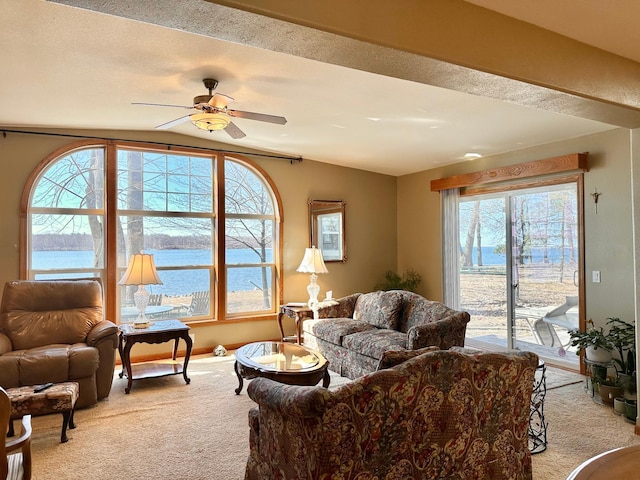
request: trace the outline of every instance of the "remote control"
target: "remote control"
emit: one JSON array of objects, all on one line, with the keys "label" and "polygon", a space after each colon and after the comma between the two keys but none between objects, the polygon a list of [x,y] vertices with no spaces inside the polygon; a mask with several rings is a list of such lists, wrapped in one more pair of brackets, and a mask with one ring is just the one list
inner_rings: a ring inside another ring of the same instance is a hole
[{"label": "remote control", "polygon": [[36,386],[34,389],[34,393],[37,393],[45,390],[53,386],[54,384],[50,382],[48,383]]}]

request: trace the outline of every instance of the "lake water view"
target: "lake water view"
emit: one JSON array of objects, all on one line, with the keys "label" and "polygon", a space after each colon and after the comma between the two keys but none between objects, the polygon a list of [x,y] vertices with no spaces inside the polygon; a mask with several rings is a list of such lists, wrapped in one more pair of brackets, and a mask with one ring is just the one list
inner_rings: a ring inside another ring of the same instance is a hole
[{"label": "lake water view", "polygon": [[[146,289],[154,294],[162,294],[170,296],[182,295],[196,291],[209,290],[209,270],[197,268],[186,270],[163,270],[163,267],[179,265],[190,265],[194,267],[211,264],[211,250],[153,250],[149,249],[144,252],[153,254],[155,263],[163,285],[149,285]],[[33,251],[32,266],[34,270],[44,270],[54,268],[91,268],[93,261],[93,251],[77,251]],[[230,268],[227,280],[227,288],[228,292],[253,290],[262,284],[261,268]],[[227,249],[227,264],[248,263],[259,263],[259,258],[251,249]],[[272,258],[271,251],[268,251],[268,261]],[[45,275],[38,275],[38,278],[45,278]],[[271,275],[269,274],[269,286],[271,283]]]}]

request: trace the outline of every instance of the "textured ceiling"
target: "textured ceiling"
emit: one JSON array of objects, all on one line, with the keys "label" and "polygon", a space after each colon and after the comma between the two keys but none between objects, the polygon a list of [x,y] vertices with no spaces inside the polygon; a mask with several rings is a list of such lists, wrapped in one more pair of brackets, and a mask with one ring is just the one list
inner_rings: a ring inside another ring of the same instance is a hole
[{"label": "textured ceiling", "polygon": [[[236,98],[230,108],[285,116],[289,122],[283,126],[241,119],[235,122],[248,136],[234,141],[224,132],[205,133],[186,122],[171,131],[231,144],[234,150],[254,148],[394,175],[410,173],[463,160],[467,152],[491,155],[611,129],[635,119],[634,112],[608,105],[412,54],[366,43],[197,0],[112,2],[74,0],[64,1],[82,9],[38,0],[1,0],[0,41],[0,62],[9,66],[0,78],[0,125],[16,127],[50,127],[130,130],[147,130],[185,114],[184,109],[132,106],[132,102],[190,105],[193,97],[206,93],[201,79],[212,76],[220,81],[217,91]],[[511,2],[475,1],[482,7],[494,2],[506,10]],[[513,14],[527,17],[523,7]],[[544,99],[545,110],[537,108]]]}]

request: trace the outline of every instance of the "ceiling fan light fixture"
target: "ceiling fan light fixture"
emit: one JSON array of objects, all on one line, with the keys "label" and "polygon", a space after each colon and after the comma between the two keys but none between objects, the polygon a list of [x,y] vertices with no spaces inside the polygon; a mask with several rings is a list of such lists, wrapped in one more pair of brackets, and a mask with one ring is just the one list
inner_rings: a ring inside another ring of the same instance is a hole
[{"label": "ceiling fan light fixture", "polygon": [[197,127],[203,130],[210,131],[224,130],[232,120],[228,115],[221,113],[204,113],[192,114],[190,117],[192,123]]}]

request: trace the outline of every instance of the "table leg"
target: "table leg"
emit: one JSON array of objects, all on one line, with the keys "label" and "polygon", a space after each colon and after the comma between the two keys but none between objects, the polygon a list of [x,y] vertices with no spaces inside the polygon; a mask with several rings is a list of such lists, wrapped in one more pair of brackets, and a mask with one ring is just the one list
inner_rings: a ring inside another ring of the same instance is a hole
[{"label": "table leg", "polygon": [[123,336],[121,332],[118,337],[118,350],[121,360],[122,366],[121,371],[119,374],[119,378],[123,378],[124,373],[125,371],[125,367],[123,359]]},{"label": "table leg", "polygon": [[128,382],[127,386],[124,393],[129,394],[131,390],[133,379],[131,362],[130,361],[130,352],[132,345],[132,341],[128,341],[124,347],[123,352],[121,359],[127,374]]},{"label": "table leg", "polygon": [[330,376],[328,368],[326,369],[325,370],[323,380],[323,386],[324,388],[328,388],[330,384]]},{"label": "table leg", "polygon": [[284,336],[284,331],[282,323],[282,319],[284,314],[281,310],[278,314],[277,319],[278,325],[281,333],[281,337],[282,341],[284,341],[285,335]]},{"label": "table leg", "polygon": [[[190,379],[187,375],[187,369],[192,349],[192,338],[186,331],[182,336],[186,344],[186,350],[185,357],[183,365],[183,377],[186,383],[186,384],[190,384]],[[177,347],[179,339],[176,339],[175,343],[174,354],[174,361],[176,355]]]},{"label": "table leg", "polygon": [[243,386],[243,379],[239,370],[240,368],[238,363],[237,360],[234,364],[234,369],[237,376],[238,377],[239,385],[235,390],[236,395],[239,395],[242,390]]},{"label": "table leg", "polygon": [[[175,338],[174,345],[173,354],[172,359],[175,361],[177,357],[178,346],[179,342],[179,338]],[[185,340],[186,342],[186,339]]]},{"label": "table leg", "polygon": [[297,338],[297,342],[300,346],[302,343],[302,321],[299,314],[295,314],[295,322]]}]

